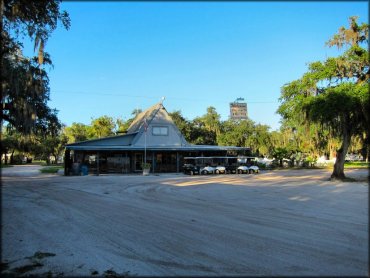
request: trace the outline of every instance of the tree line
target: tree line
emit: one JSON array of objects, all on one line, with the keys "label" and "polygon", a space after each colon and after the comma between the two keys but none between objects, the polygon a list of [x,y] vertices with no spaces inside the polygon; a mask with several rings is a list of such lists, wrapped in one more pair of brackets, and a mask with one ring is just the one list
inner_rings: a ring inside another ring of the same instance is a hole
[{"label": "tree line", "polygon": [[[168,113],[174,122],[189,143],[199,145],[214,145],[229,146],[250,147],[253,156],[275,158],[282,167],[282,159],[288,159],[293,166],[296,161],[310,161],[324,154],[331,158],[335,157],[336,151],[340,146],[340,140],[332,136],[328,130],[320,129],[318,125],[302,126],[296,129],[291,126],[288,121],[284,121],[280,129],[272,132],[268,125],[257,123],[250,119],[244,120],[234,120],[230,119],[222,121],[220,116],[214,107],[210,106],[203,115],[190,120],[186,119],[179,110]],[[131,117],[127,120],[120,118],[115,119],[106,115],[92,119],[90,124],[75,122],[69,126],[61,125],[57,132],[51,135],[26,135],[16,131],[3,130],[2,144],[5,151],[10,154],[13,163],[19,161],[19,157],[12,156],[17,153],[41,160],[45,160],[50,163],[50,156],[55,159],[63,155],[65,145],[72,143],[124,134],[136,116],[141,110],[132,111]],[[349,152],[361,153],[366,157],[367,148],[363,136],[354,136]]]}]

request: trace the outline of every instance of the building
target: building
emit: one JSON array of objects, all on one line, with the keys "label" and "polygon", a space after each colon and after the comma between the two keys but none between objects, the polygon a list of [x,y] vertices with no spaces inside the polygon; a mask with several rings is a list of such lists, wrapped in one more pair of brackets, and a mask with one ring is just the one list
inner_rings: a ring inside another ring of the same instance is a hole
[{"label": "building", "polygon": [[91,173],[130,173],[142,171],[142,163],[145,161],[151,164],[151,173],[170,172],[182,172],[183,158],[189,156],[210,156],[249,155],[249,148],[228,146],[192,145],[187,142],[171,118],[161,102],[138,114],[128,129],[126,134],[75,143],[66,145],[65,154],[65,174],[68,175],[76,171],[76,169],[82,165],[86,165]]},{"label": "building", "polygon": [[245,103],[243,98],[237,98],[236,101],[230,103],[230,119],[237,120],[243,120],[248,119],[247,110],[247,105],[246,101]]}]

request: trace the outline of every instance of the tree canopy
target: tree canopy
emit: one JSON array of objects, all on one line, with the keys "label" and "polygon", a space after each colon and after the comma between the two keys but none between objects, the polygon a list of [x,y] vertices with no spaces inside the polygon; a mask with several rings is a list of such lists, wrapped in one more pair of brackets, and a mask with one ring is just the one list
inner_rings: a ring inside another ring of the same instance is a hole
[{"label": "tree canopy", "polygon": [[[70,25],[70,20],[67,12],[59,10],[61,1],[57,0],[42,0],[38,1],[18,0],[1,0],[1,5],[0,9],[1,15],[1,66],[2,78],[1,83],[2,89],[1,108],[1,124],[7,123],[11,127],[24,134],[29,134],[45,127],[46,122],[55,125],[57,111],[48,107],[47,103],[49,99],[49,81],[44,66],[52,64],[50,56],[45,50],[46,44],[52,32],[56,29],[59,21],[67,30]],[[37,53],[34,57],[24,57],[22,39],[27,38],[34,42],[34,48]]]},{"label": "tree canopy", "polygon": [[289,119],[299,124],[309,124],[316,123],[330,131],[331,135],[340,139],[342,145],[337,150],[336,162],[332,174],[332,178],[344,179],[344,163],[346,154],[353,136],[366,133],[365,145],[369,143],[369,132],[370,128],[368,115],[370,111],[369,106],[369,80],[370,76],[368,46],[368,24],[357,25],[357,17],[349,17],[349,29],[341,27],[336,35],[326,43],[329,47],[336,46],[344,51],[341,56],[328,58],[324,62],[318,61],[309,64],[308,71],[302,77],[283,86],[280,99],[282,103],[278,110],[284,119]]}]

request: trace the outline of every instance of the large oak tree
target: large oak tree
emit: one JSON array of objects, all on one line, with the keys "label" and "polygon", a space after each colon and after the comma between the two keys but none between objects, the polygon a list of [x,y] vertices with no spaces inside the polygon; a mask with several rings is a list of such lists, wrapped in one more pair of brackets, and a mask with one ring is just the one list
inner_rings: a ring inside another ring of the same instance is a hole
[{"label": "large oak tree", "polygon": [[[36,1],[22,0],[0,0],[0,7],[1,23],[0,27],[1,35],[1,113],[0,115],[1,125],[5,124],[9,127],[14,129],[24,134],[34,133],[41,130],[42,133],[48,125],[60,125],[56,116],[56,110],[49,108],[47,103],[49,99],[49,82],[47,74],[44,68],[45,65],[51,65],[51,60],[49,55],[45,51],[45,47],[48,39],[57,26],[60,21],[64,27],[68,29],[70,25],[69,13],[60,11],[60,0],[40,0]],[[34,46],[36,54],[34,57],[25,57],[23,54],[23,47],[22,40],[29,39],[34,42]]]},{"label": "large oak tree", "polygon": [[369,25],[364,23],[360,25],[357,22],[358,17],[350,17],[349,21],[350,25],[347,29],[342,26],[337,34],[326,43],[330,47],[336,46],[344,52],[338,57],[327,58],[324,62],[319,61],[309,64],[309,70],[302,77],[283,86],[280,99],[282,103],[278,110],[284,119],[294,119],[303,124],[318,123],[323,127],[331,132],[333,136],[340,138],[341,145],[336,154],[336,162],[331,177],[335,179],[345,179],[344,166],[345,158],[353,136],[365,133],[368,143],[370,126],[369,119],[370,110],[369,105],[369,82],[370,72],[369,67],[368,34]]}]

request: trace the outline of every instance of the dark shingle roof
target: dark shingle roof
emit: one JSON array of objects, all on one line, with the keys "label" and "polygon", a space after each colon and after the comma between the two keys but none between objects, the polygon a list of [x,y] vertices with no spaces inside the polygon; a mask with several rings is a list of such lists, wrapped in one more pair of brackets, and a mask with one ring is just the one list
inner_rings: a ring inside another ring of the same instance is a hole
[{"label": "dark shingle roof", "polygon": [[116,147],[130,146],[137,133],[133,133],[131,134],[120,135],[103,138],[90,140],[86,141],[78,142],[66,145],[67,150],[68,149],[77,149],[73,147],[85,147],[94,146],[101,147],[105,146],[109,147],[118,146]]},{"label": "dark shingle roof", "polygon": [[158,111],[159,109],[163,108],[163,107],[162,103],[158,103],[137,115],[131,124],[127,131],[128,134],[134,133],[139,131],[144,122],[145,118],[147,121],[148,126],[150,123],[150,122]]}]

